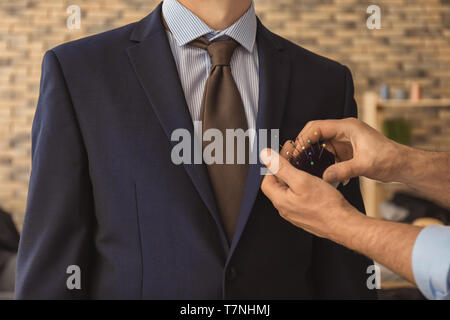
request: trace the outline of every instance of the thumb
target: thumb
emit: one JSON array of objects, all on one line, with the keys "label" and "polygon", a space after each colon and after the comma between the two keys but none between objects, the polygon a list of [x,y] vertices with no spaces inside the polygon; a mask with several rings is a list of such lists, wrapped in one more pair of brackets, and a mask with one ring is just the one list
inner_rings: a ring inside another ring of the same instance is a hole
[{"label": "thumb", "polygon": [[291,186],[295,184],[295,173],[296,169],[290,164],[288,160],[281,156],[275,151],[270,149],[264,149],[260,154],[261,161],[266,165],[270,172],[287,185]]},{"label": "thumb", "polygon": [[360,175],[358,168],[357,163],[354,159],[350,159],[350,160],[339,162],[327,168],[323,174],[323,179],[328,182],[331,183],[343,182],[352,178]]}]

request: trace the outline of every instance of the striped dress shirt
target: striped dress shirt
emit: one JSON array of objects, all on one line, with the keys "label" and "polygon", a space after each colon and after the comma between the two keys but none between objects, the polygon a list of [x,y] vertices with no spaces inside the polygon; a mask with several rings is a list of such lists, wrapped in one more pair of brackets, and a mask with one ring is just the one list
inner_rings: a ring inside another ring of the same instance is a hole
[{"label": "striped dress shirt", "polygon": [[[211,68],[210,58],[206,50],[187,45],[193,40],[204,35],[209,41],[233,38],[240,44],[235,50],[230,63],[231,71],[241,96],[245,110],[249,129],[256,129],[256,118],[258,109],[259,77],[258,55],[256,41],[256,34],[257,22],[253,3],[240,19],[225,30],[213,30],[198,17],[176,0],[164,0],[162,10],[164,18],[170,30],[167,35],[177,68],[186,100],[193,122],[200,121],[200,111],[202,98],[207,78]],[[196,135],[199,136],[198,126]]]}]

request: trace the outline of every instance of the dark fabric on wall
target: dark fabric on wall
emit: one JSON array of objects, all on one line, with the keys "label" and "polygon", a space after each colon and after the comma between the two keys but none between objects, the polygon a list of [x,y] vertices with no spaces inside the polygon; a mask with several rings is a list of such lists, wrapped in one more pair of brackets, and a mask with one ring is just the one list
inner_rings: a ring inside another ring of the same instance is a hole
[{"label": "dark fabric on wall", "polygon": [[19,234],[10,214],[0,208],[0,250],[3,250],[13,252],[17,252],[19,243]]}]

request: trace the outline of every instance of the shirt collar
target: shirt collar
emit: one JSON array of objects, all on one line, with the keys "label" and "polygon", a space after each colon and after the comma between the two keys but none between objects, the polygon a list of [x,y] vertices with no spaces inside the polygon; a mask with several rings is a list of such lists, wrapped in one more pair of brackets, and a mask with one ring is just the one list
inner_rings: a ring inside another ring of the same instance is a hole
[{"label": "shirt collar", "polygon": [[163,0],[162,10],[164,18],[178,45],[182,46],[201,36],[210,35],[209,39],[212,40],[222,36],[228,36],[235,40],[247,50],[251,52],[255,43],[257,24],[253,1],[250,7],[234,24],[222,31],[216,31],[211,28],[192,12],[176,0]]}]

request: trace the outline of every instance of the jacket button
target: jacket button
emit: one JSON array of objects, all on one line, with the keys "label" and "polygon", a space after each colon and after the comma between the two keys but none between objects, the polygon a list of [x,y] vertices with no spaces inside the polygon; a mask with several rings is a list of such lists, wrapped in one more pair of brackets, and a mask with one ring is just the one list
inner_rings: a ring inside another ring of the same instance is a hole
[{"label": "jacket button", "polygon": [[235,267],[231,267],[228,269],[228,273],[227,277],[228,281],[234,281],[237,277],[237,271]]}]

